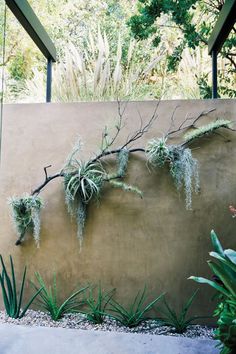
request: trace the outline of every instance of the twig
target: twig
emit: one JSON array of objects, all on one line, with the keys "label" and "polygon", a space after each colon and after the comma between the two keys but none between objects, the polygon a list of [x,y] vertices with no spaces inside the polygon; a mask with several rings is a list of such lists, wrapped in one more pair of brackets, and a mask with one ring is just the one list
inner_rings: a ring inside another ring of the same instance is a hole
[{"label": "twig", "polygon": [[169,132],[166,136],[166,138],[169,138],[171,134],[172,135],[181,131],[184,130],[191,128],[195,128],[195,125],[198,120],[202,117],[205,116],[210,113],[216,110],[217,109],[213,108],[207,111],[202,111],[192,122],[192,123],[186,126],[183,125],[188,121],[193,119],[193,117],[190,117],[186,116],[185,120],[182,122],[178,128],[174,130]]},{"label": "twig", "polygon": [[48,176],[47,171],[48,168],[52,166],[53,165],[49,165],[44,167],[45,179],[43,183],[37,188],[31,192],[32,197],[34,195],[38,195],[41,191],[48,183],[54,179],[59,177],[63,177],[64,175],[64,174],[61,170],[61,172],[51,176]]}]

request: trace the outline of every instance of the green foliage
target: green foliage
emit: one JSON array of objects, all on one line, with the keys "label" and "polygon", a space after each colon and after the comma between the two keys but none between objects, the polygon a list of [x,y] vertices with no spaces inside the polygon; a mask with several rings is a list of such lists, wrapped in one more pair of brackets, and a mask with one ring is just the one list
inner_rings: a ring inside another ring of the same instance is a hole
[{"label": "green foliage", "polygon": [[20,241],[25,237],[26,232],[33,230],[33,235],[36,245],[39,246],[40,236],[40,212],[43,206],[42,199],[38,196],[32,196],[27,194],[21,197],[13,197],[9,199],[9,203],[12,209],[12,215],[13,221],[15,225],[18,236]]},{"label": "green foliage", "polygon": [[214,275],[219,280],[215,281],[209,280],[205,278],[192,276],[188,278],[200,283],[208,284],[216,290],[221,294],[230,300],[236,299],[236,252],[230,249],[224,250],[223,249],[214,231],[212,229],[211,234],[211,238],[214,250],[214,251],[209,254],[216,260],[215,262],[211,261],[207,262]]},{"label": "green foliage", "polygon": [[112,317],[123,325],[130,328],[138,326],[141,322],[147,319],[146,314],[149,310],[151,310],[156,303],[162,298],[163,294],[162,294],[158,297],[152,301],[145,305],[146,300],[147,302],[146,287],[143,288],[145,289],[141,292],[139,291],[133,301],[129,308],[126,308],[122,305],[113,299],[112,299],[110,303],[111,305],[111,310],[113,314],[110,316]]},{"label": "green foliage", "polygon": [[[73,312],[78,310],[79,308],[84,302],[77,299],[77,297],[85,291],[87,287],[82,288],[78,290],[68,297],[62,303],[58,304],[58,291],[56,281],[56,274],[53,275],[53,282],[52,286],[47,287],[41,275],[37,272],[35,275],[39,285],[42,290],[39,295],[40,299],[38,300],[38,304],[42,309],[47,311],[50,315],[53,320],[56,321],[63,317],[67,313]],[[38,286],[32,283],[33,287],[38,291]]]},{"label": "green foliage", "polygon": [[[86,314],[88,320],[96,324],[100,324],[104,322],[104,319],[106,315],[106,309],[110,302],[114,294],[115,290],[115,289],[105,292],[102,289],[100,283],[98,287],[90,287],[89,290],[89,295],[87,299],[86,300],[86,305],[87,309],[84,313]],[[96,291],[96,296],[95,294]]]},{"label": "green foliage", "polygon": [[220,119],[219,119],[214,122],[212,122],[199,128],[195,129],[184,136],[185,141],[188,143],[189,143],[194,140],[200,138],[205,135],[208,135],[212,133],[216,130],[220,128],[231,128],[232,122],[232,121]]},{"label": "green foliage", "polygon": [[[180,62],[183,57],[185,47],[195,51],[197,47],[206,47],[210,34],[217,20],[222,7],[222,1],[211,2],[191,0],[138,0],[137,14],[133,15],[128,22],[132,32],[136,39],[145,40],[149,37],[153,39],[153,44],[161,46],[166,39],[166,34],[170,26],[174,28],[177,39],[173,44],[173,50],[171,54],[167,56],[168,62],[167,69],[171,72],[176,71]],[[223,68],[220,72],[220,83],[219,91],[222,96],[235,97],[236,92],[234,88],[235,76],[235,59],[233,49],[236,41],[233,30],[223,47],[220,54],[223,59],[222,62]],[[205,79],[198,80],[202,97],[208,95],[209,91]],[[208,75],[209,69],[201,74],[202,78]],[[226,76],[224,71],[227,72]]]},{"label": "green foliage", "polygon": [[164,324],[162,325],[170,326],[175,328],[176,333],[184,333],[187,329],[188,326],[194,321],[200,318],[201,317],[195,316],[191,317],[187,317],[187,314],[198,291],[199,290],[196,290],[183,306],[180,312],[178,313],[169,305],[165,297],[164,298],[164,302],[165,308],[163,309],[158,308],[158,310],[163,316],[157,318]]},{"label": "green foliage", "polygon": [[221,354],[231,354],[235,353],[236,349],[236,299],[232,300],[227,300],[224,302],[219,304],[218,308],[216,312],[216,315],[220,315],[218,321],[217,320],[218,327],[216,331],[215,332],[215,339],[220,340],[220,342],[224,345],[221,345]]},{"label": "green foliage", "polygon": [[189,278],[199,283],[208,284],[218,292],[222,301],[218,306],[215,312],[215,316],[219,316],[218,322],[218,328],[216,331],[216,339],[220,340],[222,344],[221,349],[221,354],[234,354],[236,347],[236,251],[229,249],[224,250],[215,232],[212,229],[211,234],[211,240],[213,245],[214,251],[209,254],[217,261],[208,261],[208,264],[214,275],[214,281],[205,278],[192,276]]},{"label": "green foliage", "polygon": [[162,167],[167,164],[169,168],[171,176],[173,177],[177,190],[180,190],[183,186],[185,191],[186,209],[191,209],[193,184],[194,182],[195,192],[198,192],[199,186],[199,182],[198,165],[197,160],[192,157],[191,150],[177,145],[167,145],[167,138],[162,138],[160,139],[153,139],[148,142],[146,149],[146,154],[148,161],[152,166],[157,167]]},{"label": "green foliage", "polygon": [[16,282],[14,266],[13,261],[11,255],[10,257],[11,275],[9,275],[2,257],[0,254],[0,259],[2,267],[2,272],[0,276],[0,281],[3,299],[4,304],[6,312],[9,317],[16,318],[22,318],[25,314],[29,307],[37,296],[39,295],[42,290],[42,288],[37,289],[36,293],[32,297],[25,307],[21,309],[24,290],[25,284],[26,270],[26,266],[24,269],[23,275],[21,283],[20,290],[16,289]]},{"label": "green foliage", "polygon": [[30,77],[30,72],[31,60],[29,51],[25,51],[25,53],[22,53],[22,51],[18,51],[15,55],[10,63],[9,68],[10,77],[16,80],[24,80]]}]

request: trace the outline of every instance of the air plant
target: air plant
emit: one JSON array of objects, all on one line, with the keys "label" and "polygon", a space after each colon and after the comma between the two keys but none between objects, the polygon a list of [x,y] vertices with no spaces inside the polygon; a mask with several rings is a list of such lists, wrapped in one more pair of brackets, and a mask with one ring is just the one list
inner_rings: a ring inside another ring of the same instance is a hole
[{"label": "air plant", "polygon": [[37,246],[39,246],[40,236],[40,212],[43,206],[43,200],[38,196],[25,194],[24,196],[20,197],[13,197],[9,198],[9,203],[12,209],[12,216],[18,237],[19,237],[17,243],[19,243],[23,240],[25,236],[28,231],[32,231],[35,242]]}]

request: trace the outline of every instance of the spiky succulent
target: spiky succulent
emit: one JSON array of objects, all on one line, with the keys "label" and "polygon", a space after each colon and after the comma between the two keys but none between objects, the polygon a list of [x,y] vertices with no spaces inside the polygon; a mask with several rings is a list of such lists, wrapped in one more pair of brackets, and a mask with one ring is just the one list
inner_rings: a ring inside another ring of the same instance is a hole
[{"label": "spiky succulent", "polygon": [[13,220],[19,240],[17,241],[22,241],[28,231],[32,231],[33,235],[35,241],[37,246],[39,246],[40,236],[40,212],[43,206],[43,200],[38,196],[33,196],[26,194],[24,196],[18,197],[13,197],[9,198],[9,203],[11,207],[12,211],[12,216]]}]

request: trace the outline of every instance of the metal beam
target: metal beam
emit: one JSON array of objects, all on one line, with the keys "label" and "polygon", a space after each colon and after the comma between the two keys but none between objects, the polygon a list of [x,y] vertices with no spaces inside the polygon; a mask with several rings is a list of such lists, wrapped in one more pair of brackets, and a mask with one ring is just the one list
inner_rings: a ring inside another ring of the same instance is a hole
[{"label": "metal beam", "polygon": [[218,94],[217,89],[218,91],[217,78],[217,53],[216,51],[212,51],[211,56],[212,54],[212,97],[213,99],[218,98]]},{"label": "metal beam", "polygon": [[52,60],[49,59],[47,63],[47,74],[46,91],[46,102],[51,102],[51,90],[52,74]]},{"label": "metal beam", "polygon": [[56,60],[56,49],[53,43],[38,18],[29,4],[27,0],[6,0],[7,5],[35,43],[39,49],[48,60],[55,62]]},{"label": "metal beam", "polygon": [[214,27],[209,40],[208,43],[208,52],[211,56],[213,50],[219,53],[219,52],[228,36],[236,21],[236,0],[226,0],[220,12],[219,17]]}]

